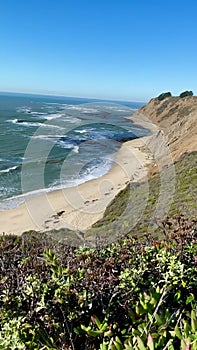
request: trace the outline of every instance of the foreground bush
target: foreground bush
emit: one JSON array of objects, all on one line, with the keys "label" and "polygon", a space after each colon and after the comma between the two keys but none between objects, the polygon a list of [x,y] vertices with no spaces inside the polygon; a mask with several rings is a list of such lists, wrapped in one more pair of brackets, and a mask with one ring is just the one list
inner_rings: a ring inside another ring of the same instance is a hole
[{"label": "foreground bush", "polygon": [[2,237],[0,244],[0,274],[0,290],[1,294],[0,305],[0,349],[91,349],[117,349],[138,350],[151,349],[185,349],[197,349],[197,326],[196,311],[197,290],[196,286],[197,276],[197,235],[195,222],[190,222],[180,215],[161,222],[165,238],[161,241],[156,241],[147,233],[142,241],[128,237],[108,246],[97,249],[89,249],[85,247],[73,248],[61,242],[52,241],[50,237],[36,233],[25,234],[21,237]]}]

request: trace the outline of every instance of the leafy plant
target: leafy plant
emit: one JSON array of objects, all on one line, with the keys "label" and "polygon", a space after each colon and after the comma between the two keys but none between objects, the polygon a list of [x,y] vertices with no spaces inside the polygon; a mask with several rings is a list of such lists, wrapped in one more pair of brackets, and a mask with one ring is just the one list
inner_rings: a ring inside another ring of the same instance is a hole
[{"label": "leafy plant", "polygon": [[162,240],[156,239],[151,235],[147,233],[141,239],[126,237],[105,247],[88,249],[87,247],[73,248],[61,241],[51,240],[51,237],[32,232],[21,237],[2,237],[0,248],[0,349],[62,349],[93,350],[118,349],[137,350],[170,349],[195,349],[197,340],[196,302],[197,298],[196,282],[197,276],[196,264],[197,248],[197,237],[196,222],[179,215],[160,220],[159,229],[164,232]]}]

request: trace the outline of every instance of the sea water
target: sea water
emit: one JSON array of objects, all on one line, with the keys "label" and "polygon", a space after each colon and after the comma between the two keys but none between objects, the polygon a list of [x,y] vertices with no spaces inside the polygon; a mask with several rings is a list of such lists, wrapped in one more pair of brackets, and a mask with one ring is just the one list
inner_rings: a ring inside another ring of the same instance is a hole
[{"label": "sea water", "polygon": [[116,152],[124,141],[147,135],[149,131],[135,125],[127,118],[143,104],[132,102],[103,101],[79,98],[33,95],[0,93],[0,210],[14,207],[23,202],[25,197],[35,195],[39,193],[76,185],[92,179],[100,177],[109,171],[113,165]]}]

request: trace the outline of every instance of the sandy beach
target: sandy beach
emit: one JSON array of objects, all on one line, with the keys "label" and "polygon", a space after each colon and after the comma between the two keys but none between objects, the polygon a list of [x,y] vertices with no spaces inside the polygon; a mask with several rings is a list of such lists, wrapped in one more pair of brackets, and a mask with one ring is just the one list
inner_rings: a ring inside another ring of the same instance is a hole
[{"label": "sandy beach", "polygon": [[21,234],[26,231],[30,230],[45,231],[63,228],[76,229],[84,231],[91,227],[93,223],[101,219],[107,206],[116,195],[120,191],[131,181],[138,181],[147,176],[147,169],[152,161],[152,156],[150,152],[145,146],[151,136],[147,136],[142,138],[132,140],[124,143],[117,153],[114,165],[108,173],[97,179],[92,180],[71,188],[67,188],[47,193],[28,199],[21,205],[13,209],[5,210],[0,212],[0,225],[1,229],[0,234]]}]

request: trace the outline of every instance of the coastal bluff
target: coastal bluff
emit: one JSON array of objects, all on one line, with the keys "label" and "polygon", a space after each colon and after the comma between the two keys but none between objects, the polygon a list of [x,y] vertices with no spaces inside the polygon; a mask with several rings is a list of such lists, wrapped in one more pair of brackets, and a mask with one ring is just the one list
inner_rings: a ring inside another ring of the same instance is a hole
[{"label": "coastal bluff", "polygon": [[[118,194],[106,209],[103,218],[96,223],[93,227],[98,230],[100,229],[105,230],[109,225],[118,220],[127,207],[133,208],[124,215],[123,225],[130,221],[130,217],[139,218],[137,225],[133,226],[129,225],[132,236],[136,233],[137,238],[145,232],[150,232],[154,237],[154,226],[158,235],[158,230],[157,219],[162,220],[167,214],[171,216],[176,215],[185,215],[190,218],[195,218],[197,211],[196,203],[197,163],[197,96],[187,96],[183,98],[179,97],[169,96],[160,101],[157,97],[152,99],[144,106],[129,117],[135,123],[139,123],[151,129],[152,134],[148,140],[148,142],[144,142],[143,148],[150,152],[153,160],[148,169],[148,180],[146,177],[146,183],[148,183],[149,191],[146,209],[142,210],[144,203],[145,182],[138,183],[132,182],[122,191]],[[162,197],[165,198],[169,196],[169,204],[167,212],[163,213],[161,205],[161,210],[157,212],[155,210],[158,206],[158,199]],[[140,219],[139,216],[140,209],[143,214]],[[130,203],[134,197],[133,204]],[[105,237],[109,237],[109,232]],[[115,224],[112,229],[115,230]],[[122,232],[125,232],[123,228]]]},{"label": "coastal bluff", "polygon": [[140,118],[141,120],[143,116],[158,127],[163,133],[165,137],[171,153],[173,160],[177,160],[181,155],[187,152],[197,151],[197,96],[187,96],[183,98],[176,96],[169,96],[160,101],[159,98],[154,98],[150,100],[148,104],[139,109],[131,118],[137,120]]}]

